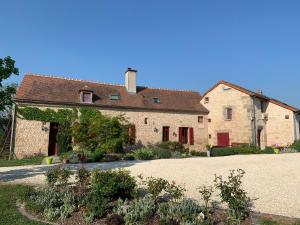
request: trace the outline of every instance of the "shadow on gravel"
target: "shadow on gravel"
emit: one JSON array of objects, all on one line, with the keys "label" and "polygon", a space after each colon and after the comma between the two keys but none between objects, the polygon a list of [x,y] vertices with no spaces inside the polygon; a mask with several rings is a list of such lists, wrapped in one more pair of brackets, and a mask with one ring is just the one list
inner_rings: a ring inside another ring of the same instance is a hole
[{"label": "shadow on gravel", "polygon": [[24,179],[44,174],[53,167],[60,166],[68,168],[73,171],[74,171],[83,166],[86,168],[91,170],[96,169],[105,169],[103,170],[111,169],[124,168],[132,166],[138,163],[144,163],[144,161],[118,161],[114,162],[93,163],[77,164],[54,164],[50,166],[48,165],[35,166],[23,168],[13,167],[11,167],[11,169],[7,171],[0,172],[0,181],[7,182],[16,181],[20,179]]}]

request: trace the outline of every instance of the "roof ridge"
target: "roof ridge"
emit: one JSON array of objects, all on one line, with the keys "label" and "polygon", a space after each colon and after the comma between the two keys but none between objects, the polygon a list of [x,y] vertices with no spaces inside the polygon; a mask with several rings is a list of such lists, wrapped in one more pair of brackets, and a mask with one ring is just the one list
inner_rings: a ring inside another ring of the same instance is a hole
[{"label": "roof ridge", "polygon": [[24,76],[28,76],[26,75],[33,76],[43,77],[52,78],[61,79],[73,81],[87,82],[97,84],[101,84],[115,86],[120,86],[124,87],[125,86],[121,84],[109,83],[101,82],[97,81],[85,80],[74,78],[62,76],[56,75],[49,75],[34,73],[27,73],[25,74],[24,75]]},{"label": "roof ridge", "polygon": [[169,88],[159,88],[155,87],[143,86],[138,86],[138,87],[151,89],[162,90],[169,91],[173,91],[188,92],[195,92],[200,94],[199,91],[187,89],[177,89],[173,88],[175,89]]},{"label": "roof ridge", "polygon": [[[101,84],[115,86],[119,86],[124,87],[125,85],[120,84],[110,83],[95,81],[85,80],[74,78],[57,75],[49,75],[34,73],[27,73],[23,75],[25,76],[27,75],[31,76],[35,76],[44,77],[60,79],[68,80],[73,81],[88,82],[90,83]],[[200,94],[198,91],[194,90],[182,89],[162,88],[158,88],[146,86],[136,86],[138,87],[152,89],[161,90],[172,91],[189,92],[196,92]]]}]

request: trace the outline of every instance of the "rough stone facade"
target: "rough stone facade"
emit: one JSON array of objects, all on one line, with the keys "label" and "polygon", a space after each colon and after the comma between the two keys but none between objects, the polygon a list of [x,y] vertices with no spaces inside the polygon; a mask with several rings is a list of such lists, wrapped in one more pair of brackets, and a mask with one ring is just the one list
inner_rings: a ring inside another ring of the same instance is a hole
[{"label": "rough stone facade", "polygon": [[[296,140],[299,139],[299,127],[300,115],[289,109],[273,103],[267,99],[262,98],[250,95],[241,91],[221,83],[205,94],[201,102],[210,112],[207,119],[212,121],[208,123],[208,143],[213,146],[218,146],[217,134],[222,132],[229,133],[230,145],[246,143],[259,146],[263,149],[268,146],[287,146],[291,144]],[[232,109],[232,120],[227,120],[225,115],[225,109],[228,107]]]},{"label": "rough stone facade", "polygon": [[[181,113],[157,111],[126,110],[125,110],[98,108],[102,113],[107,115],[116,116],[122,114],[131,123],[135,124],[136,132],[136,142],[145,145],[153,144],[162,141],[162,126],[170,126],[170,141],[178,141],[178,131],[179,127],[192,127],[194,131],[194,145],[187,146],[193,150],[205,150],[207,143],[207,115],[203,114]],[[50,124],[37,121],[29,121],[18,118],[16,119],[15,142],[15,153],[18,158],[39,153],[46,155],[48,154],[49,134],[49,130]],[[51,108],[57,109],[62,107],[54,106],[29,105],[29,106],[38,107],[42,109]],[[203,123],[198,122],[198,116],[203,116]],[[145,124],[145,118],[147,118],[147,124]]]},{"label": "rough stone facade", "polygon": [[[200,102],[210,111],[208,118],[211,122],[208,123],[208,141],[211,146],[218,146],[217,135],[218,133],[222,133],[224,132],[229,133],[230,144],[237,143],[250,143],[252,140],[251,115],[251,99],[249,95],[243,93],[236,90],[225,85],[220,85],[206,95]],[[232,120],[227,120],[225,116],[225,111],[226,107],[232,108]],[[206,103],[206,97],[209,99]]]}]

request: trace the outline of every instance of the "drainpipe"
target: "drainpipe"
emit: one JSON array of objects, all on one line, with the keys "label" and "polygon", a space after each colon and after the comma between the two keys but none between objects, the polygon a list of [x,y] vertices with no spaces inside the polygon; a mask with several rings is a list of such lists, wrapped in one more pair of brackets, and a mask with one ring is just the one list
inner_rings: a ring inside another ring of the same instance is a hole
[{"label": "drainpipe", "polygon": [[252,120],[253,118],[252,125],[253,125],[252,127],[253,131],[252,129],[253,142],[254,146],[257,146],[256,133],[256,114],[255,105],[254,101],[255,97],[250,98],[252,99],[252,113],[253,111]]},{"label": "drainpipe", "polygon": [[14,141],[15,125],[15,103],[13,103],[12,106],[12,117],[11,132],[10,146],[10,150],[9,159],[10,160],[13,158],[14,154]]}]

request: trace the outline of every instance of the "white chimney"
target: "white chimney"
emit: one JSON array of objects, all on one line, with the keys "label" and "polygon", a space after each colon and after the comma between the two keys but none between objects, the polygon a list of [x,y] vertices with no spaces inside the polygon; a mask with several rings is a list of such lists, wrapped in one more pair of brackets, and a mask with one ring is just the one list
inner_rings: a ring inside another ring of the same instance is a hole
[{"label": "white chimney", "polygon": [[136,88],[137,74],[137,70],[131,69],[133,68],[128,68],[125,73],[125,85],[128,92],[132,93],[136,93]]}]

